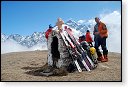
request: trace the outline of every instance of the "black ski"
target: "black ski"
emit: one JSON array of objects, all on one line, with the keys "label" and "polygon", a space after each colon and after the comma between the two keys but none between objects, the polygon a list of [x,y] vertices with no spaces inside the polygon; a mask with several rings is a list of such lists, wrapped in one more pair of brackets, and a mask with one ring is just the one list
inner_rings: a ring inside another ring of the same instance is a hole
[{"label": "black ski", "polygon": [[94,68],[94,64],[85,51],[80,45],[78,41],[76,41],[76,40],[72,34],[71,33],[69,29],[67,28],[65,28],[66,33],[67,33],[71,40],[72,40],[73,44],[75,44],[75,45],[79,52],[82,56],[82,57],[85,61],[90,69],[93,69]]},{"label": "black ski", "polygon": [[90,71],[90,69],[86,62],[85,63],[84,59],[81,58],[83,58],[81,53],[78,52],[76,46],[72,45],[72,41],[71,40],[65,32],[64,30],[63,32],[64,36],[65,36],[72,48],[75,52],[75,53],[78,57],[78,58],[82,63],[87,70],[88,71]]},{"label": "black ski", "polygon": [[[78,62],[76,58],[78,57],[74,54],[73,53],[71,49],[69,49],[68,45],[69,46],[64,35],[62,31],[59,32],[61,36],[64,43],[65,43],[66,47],[68,47],[68,48],[67,48],[69,53],[70,53],[72,60],[73,58],[74,63],[76,66],[78,71],[81,72],[82,72],[82,71],[81,67],[80,67]],[[73,47],[73,44],[72,45]]]}]

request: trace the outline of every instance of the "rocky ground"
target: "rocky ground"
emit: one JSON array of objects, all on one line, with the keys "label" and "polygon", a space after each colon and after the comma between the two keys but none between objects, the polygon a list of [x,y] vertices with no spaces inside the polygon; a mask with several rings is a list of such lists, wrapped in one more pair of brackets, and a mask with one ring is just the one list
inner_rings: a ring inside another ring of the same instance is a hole
[{"label": "rocky ground", "polygon": [[41,69],[45,64],[46,66],[47,58],[47,51],[30,51],[26,52],[18,52],[3,54],[1,54],[1,81],[121,81],[121,54],[119,53],[109,53],[109,62],[99,63],[97,68],[89,72],[85,71],[81,72],[82,73],[77,72],[77,71],[73,73],[69,73],[65,76],[51,76],[47,77],[41,76],[36,76],[33,74],[28,74],[28,72],[30,72],[34,70]]}]

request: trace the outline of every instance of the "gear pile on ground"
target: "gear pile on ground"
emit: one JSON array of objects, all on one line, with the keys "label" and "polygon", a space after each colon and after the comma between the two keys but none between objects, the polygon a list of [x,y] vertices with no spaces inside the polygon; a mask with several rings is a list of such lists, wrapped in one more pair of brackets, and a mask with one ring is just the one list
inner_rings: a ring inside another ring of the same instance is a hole
[{"label": "gear pile on ground", "polygon": [[62,24],[61,30],[60,28],[59,30],[58,26],[53,27],[51,32],[48,36],[48,52],[47,67],[39,74],[46,76],[54,75],[54,74],[56,70],[53,71],[53,69],[55,69],[59,70],[60,69],[62,70],[63,68],[63,72],[72,72],[76,71],[80,72],[85,71],[90,71],[97,67],[97,61],[95,52],[95,48],[94,47],[90,47],[88,43],[85,41],[84,41],[80,43],[78,41],[73,35],[72,32],[72,27],[71,29],[68,25]]}]

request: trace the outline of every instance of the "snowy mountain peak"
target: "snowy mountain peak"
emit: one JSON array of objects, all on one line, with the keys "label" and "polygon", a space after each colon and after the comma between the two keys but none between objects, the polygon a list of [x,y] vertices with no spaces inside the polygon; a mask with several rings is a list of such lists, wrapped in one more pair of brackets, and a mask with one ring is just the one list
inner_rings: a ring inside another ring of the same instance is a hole
[{"label": "snowy mountain peak", "polygon": [[46,44],[46,40],[44,34],[45,33],[39,32],[35,32],[31,35],[27,36],[22,36],[18,34],[12,34],[7,37],[6,35],[2,33],[1,36],[1,42],[5,42],[9,40],[13,40],[17,42],[17,43],[21,45],[29,48],[37,44],[42,43]]},{"label": "snowy mountain peak", "polygon": [[75,22],[75,21],[71,19],[72,20],[69,20],[65,23],[68,25],[72,28],[73,28],[79,31],[83,34],[85,34],[87,30],[93,31],[92,30],[92,26],[94,26],[87,21],[85,20],[80,20],[77,22]]},{"label": "snowy mountain peak", "polygon": [[69,20],[64,24],[66,24],[75,29],[77,28],[78,24],[73,20]]},{"label": "snowy mountain peak", "polygon": [[5,34],[1,33],[1,42],[2,42],[6,41],[7,37]]}]

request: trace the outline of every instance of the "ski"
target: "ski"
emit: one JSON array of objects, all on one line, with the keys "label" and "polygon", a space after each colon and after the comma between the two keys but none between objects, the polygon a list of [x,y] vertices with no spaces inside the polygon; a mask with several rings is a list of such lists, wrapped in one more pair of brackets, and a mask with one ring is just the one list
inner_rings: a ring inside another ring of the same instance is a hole
[{"label": "ski", "polygon": [[[94,64],[88,56],[87,54],[81,46],[80,48],[80,43],[77,41],[76,40],[72,34],[71,33],[69,29],[65,28],[65,30],[69,36],[72,41],[72,43],[73,41],[79,51],[82,55],[83,58],[89,67],[90,69],[94,68]],[[87,69],[87,68],[86,67],[86,69]]]},{"label": "ski", "polygon": [[[69,48],[67,48],[69,53],[70,53],[71,57],[73,60],[76,66],[78,71],[81,72],[82,72],[82,70],[77,61],[77,59],[74,59],[74,57],[72,55],[71,49],[70,51]],[[68,44],[62,31],[59,32],[61,36],[64,43],[65,43],[66,47],[68,47]],[[74,46],[73,43],[72,46]]]},{"label": "ski", "polygon": [[[88,71],[90,71],[91,66],[90,69],[87,64],[84,60],[85,59],[81,59],[83,58],[79,52],[78,52],[76,47],[72,47],[71,45],[72,49],[74,49],[77,55],[79,55],[80,58],[79,58],[82,63],[87,70]],[[69,43],[71,42],[70,46],[72,43],[70,39],[66,33],[64,31],[63,33],[64,35],[67,39]]]},{"label": "ski", "polygon": [[63,34],[64,35],[71,46],[73,48],[75,48],[74,44],[73,44],[69,38],[65,33],[64,31],[62,32]]}]

